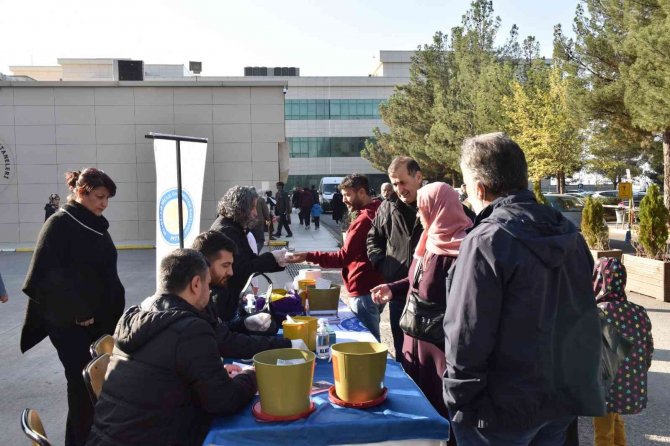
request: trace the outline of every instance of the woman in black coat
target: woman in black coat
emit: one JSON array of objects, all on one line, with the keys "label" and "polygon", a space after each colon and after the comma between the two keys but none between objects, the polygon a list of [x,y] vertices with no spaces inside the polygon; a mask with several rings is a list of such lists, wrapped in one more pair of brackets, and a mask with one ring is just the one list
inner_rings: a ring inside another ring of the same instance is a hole
[{"label": "woman in black coat", "polygon": [[44,206],[45,214],[45,221],[52,215],[57,211],[60,205],[60,196],[57,194],[50,194],[48,203]]},{"label": "woman in black coat", "polygon": [[72,193],[68,198],[68,203],[52,216],[42,227],[22,291],[29,297],[28,308],[21,336],[21,351],[25,352],[48,336],[56,349],[64,367],[67,381],[68,411],[65,446],[85,444],[93,420],[93,408],[82,377],[82,370],[90,360],[89,345],[103,334],[112,334],[125,306],[125,292],[117,273],[117,251],[108,232],[109,223],[102,215],[108,204],[109,198],[115,195],[116,185],[106,173],[94,168],[88,168],[81,172],[67,172],[66,181]]},{"label": "woman in black coat", "polygon": [[285,250],[268,252],[258,255],[252,251],[246,234],[257,219],[256,201],[258,197],[254,188],[245,186],[234,186],[225,193],[218,204],[218,216],[209,229],[221,232],[233,241],[237,248],[233,266],[233,276],[229,278],[225,288],[217,290],[216,284],[212,284],[218,312],[220,317],[225,321],[230,321],[236,318],[239,304],[239,296],[250,276],[255,273],[269,273],[283,270]]}]

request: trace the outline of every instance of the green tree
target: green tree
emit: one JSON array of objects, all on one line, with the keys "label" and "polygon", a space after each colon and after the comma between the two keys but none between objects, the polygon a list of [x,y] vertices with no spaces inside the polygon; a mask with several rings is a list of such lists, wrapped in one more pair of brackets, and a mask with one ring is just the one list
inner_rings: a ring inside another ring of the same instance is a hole
[{"label": "green tree", "polygon": [[622,68],[622,77],[626,85],[624,96],[624,102],[631,115],[634,124],[658,136],[662,142],[663,148],[665,206],[670,209],[670,67],[667,60],[670,55],[670,0],[658,0],[658,2],[648,0],[647,3],[638,7],[637,14],[628,18],[629,32],[624,43],[626,50],[635,57],[633,61]]},{"label": "green tree", "polygon": [[605,222],[605,215],[603,205],[597,200],[595,200],[591,197],[587,197],[582,211],[581,230],[586,242],[590,249],[599,250],[605,250],[609,249],[609,233],[607,225]]},{"label": "green tree", "polygon": [[427,177],[436,180],[449,180],[455,184],[460,176],[459,160],[461,143],[467,136],[504,129],[507,119],[502,108],[502,98],[510,94],[511,80],[522,72],[526,60],[521,55],[527,53],[532,58],[536,43],[532,40],[525,41],[523,47],[519,45],[517,29],[513,27],[507,42],[501,47],[494,46],[500,27],[500,18],[494,16],[492,2],[488,0],[474,0],[470,9],[463,17],[461,26],[453,28],[450,35],[437,32],[431,43],[418,49],[412,61],[409,84],[396,87],[392,96],[380,109],[382,118],[389,128],[387,134],[376,128],[374,141],[369,141],[361,154],[377,168],[385,170],[392,156],[402,154],[412,156],[420,162]]},{"label": "green tree", "polygon": [[665,255],[668,236],[668,226],[669,211],[664,205],[662,196],[660,195],[658,186],[654,184],[650,186],[645,196],[640,203],[639,221],[638,240],[643,249],[644,255],[651,258],[662,259]]},{"label": "green tree", "polygon": [[565,178],[582,167],[582,139],[580,133],[581,124],[576,118],[568,98],[568,80],[564,78],[561,70],[557,65],[549,69],[539,65],[534,71],[534,80],[525,84],[516,81],[512,88],[512,96],[502,99],[509,119],[508,132],[522,147],[527,159],[530,177],[537,181],[543,177],[552,176],[558,179],[559,193],[565,193]]}]

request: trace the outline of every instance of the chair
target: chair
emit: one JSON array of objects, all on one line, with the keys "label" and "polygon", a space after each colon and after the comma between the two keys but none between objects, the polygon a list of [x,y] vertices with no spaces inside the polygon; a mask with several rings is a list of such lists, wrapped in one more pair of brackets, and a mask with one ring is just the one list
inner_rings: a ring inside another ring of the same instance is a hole
[{"label": "chair", "polygon": [[22,412],[21,421],[21,426],[24,433],[32,442],[32,446],[52,446],[51,442],[47,439],[45,431],[38,413],[32,409],[26,409]]},{"label": "chair", "polygon": [[111,355],[114,347],[114,338],[107,334],[102,336],[90,345],[90,351],[92,358],[96,358],[104,353],[107,353]]},{"label": "chair", "polygon": [[92,402],[95,405],[100,395],[111,356],[108,352],[103,354],[91,360],[83,370],[83,377]]}]

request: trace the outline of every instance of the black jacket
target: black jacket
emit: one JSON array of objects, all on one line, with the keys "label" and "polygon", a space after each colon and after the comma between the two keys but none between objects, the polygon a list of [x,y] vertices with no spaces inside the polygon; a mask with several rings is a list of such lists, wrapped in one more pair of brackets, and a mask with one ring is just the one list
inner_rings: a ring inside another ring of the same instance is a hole
[{"label": "black jacket", "polygon": [[[241,358],[239,359],[251,358],[257,353],[271,349],[282,348],[292,348],[291,340],[273,336],[259,336],[246,334],[242,319],[236,316],[233,320],[225,321],[219,317],[217,308],[213,298],[203,314],[212,327],[214,331],[220,355],[225,358]],[[212,289],[212,295],[214,295],[223,288]],[[235,316],[240,314],[235,310]]]},{"label": "black jacket", "polygon": [[108,232],[109,222],[102,216],[97,216],[78,203],[70,202],[45,222],[41,229],[22,291],[30,298],[21,337],[21,351],[25,352],[46,337],[46,324],[58,326],[74,326],[75,322],[95,318],[95,323],[88,328],[94,337],[112,333],[125,305],[125,291],[117,272],[117,251]]},{"label": "black jacket", "polygon": [[226,320],[226,315],[231,307],[236,307],[239,302],[239,296],[244,286],[251,275],[255,273],[265,273],[281,271],[284,269],[278,265],[272,253],[268,252],[258,255],[254,254],[249,245],[245,232],[241,226],[233,220],[219,216],[211,225],[210,230],[216,230],[227,236],[234,242],[237,247],[237,252],[234,258],[233,269],[233,276],[229,278],[226,289],[226,293],[235,303],[234,305],[222,302],[217,302],[217,308],[222,319]]},{"label": "black jacket", "polygon": [[291,200],[289,197],[288,193],[282,190],[283,191],[277,191],[275,197],[276,202],[274,211],[276,216],[278,216],[291,213]]},{"label": "black jacket", "polygon": [[176,295],[163,294],[127,310],[119,322],[115,334],[116,343],[100,398],[95,407],[94,423],[86,445],[92,446],[201,445],[209,429],[212,416],[233,414],[244,408],[256,392],[255,374],[245,372],[231,379],[223,367],[212,328],[193,306]]},{"label": "black jacket", "polygon": [[570,415],[599,416],[605,413],[605,393],[600,373],[601,329],[591,283],[593,261],[585,242],[573,224],[552,208],[537,203],[532,193],[525,190],[496,200],[477,217],[474,228],[462,242],[457,260],[449,276],[447,306],[444,322],[447,370],[444,381],[445,399],[454,422],[482,428],[518,430],[532,427],[548,420]]},{"label": "black jacket", "polygon": [[383,275],[386,282],[394,282],[406,278],[412,261],[413,252],[420,238],[423,229],[421,224],[416,216],[416,212],[406,212],[406,214],[415,214],[414,219],[406,219],[399,208],[404,207],[406,211],[411,211],[410,207],[396,197],[394,199],[384,200],[378,209],[367,237],[367,254],[374,268]]}]

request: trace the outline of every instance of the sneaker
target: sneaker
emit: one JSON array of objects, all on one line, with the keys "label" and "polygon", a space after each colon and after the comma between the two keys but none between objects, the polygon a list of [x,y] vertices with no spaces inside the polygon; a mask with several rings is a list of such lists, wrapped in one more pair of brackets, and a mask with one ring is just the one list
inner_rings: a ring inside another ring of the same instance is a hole
[{"label": "sneaker", "polygon": [[276,233],[271,236],[273,237],[281,237],[281,234]]},{"label": "sneaker", "polygon": [[270,235],[269,240],[276,240],[276,237],[272,236],[271,237]]},{"label": "sneaker", "polygon": [[293,237],[291,236],[294,234],[291,233],[292,234],[288,234],[284,237],[287,238]]}]

